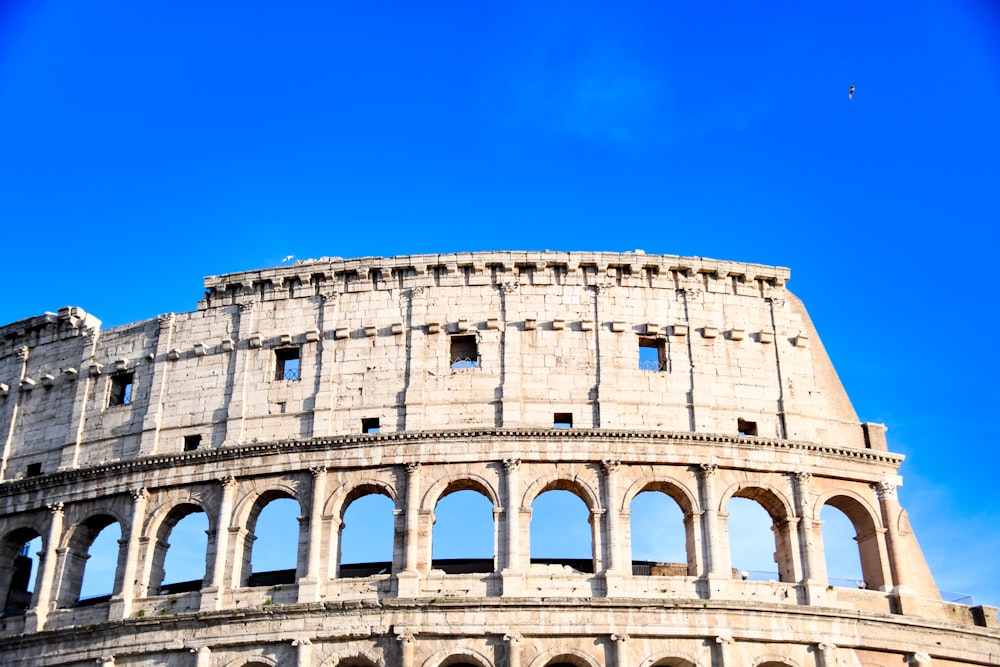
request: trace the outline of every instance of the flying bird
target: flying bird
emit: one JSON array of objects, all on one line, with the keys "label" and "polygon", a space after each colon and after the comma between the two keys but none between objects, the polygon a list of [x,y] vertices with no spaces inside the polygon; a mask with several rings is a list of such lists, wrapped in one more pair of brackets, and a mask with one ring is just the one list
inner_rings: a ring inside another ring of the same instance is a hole
[{"label": "flying bird", "polygon": [[[294,255],[289,255],[287,256],[281,260],[281,263],[286,263],[294,259]],[[853,86],[852,89],[853,91]]]},{"label": "flying bird", "polygon": [[849,99],[853,99],[853,93],[854,93],[856,89],[854,85],[850,85],[849,92]]}]

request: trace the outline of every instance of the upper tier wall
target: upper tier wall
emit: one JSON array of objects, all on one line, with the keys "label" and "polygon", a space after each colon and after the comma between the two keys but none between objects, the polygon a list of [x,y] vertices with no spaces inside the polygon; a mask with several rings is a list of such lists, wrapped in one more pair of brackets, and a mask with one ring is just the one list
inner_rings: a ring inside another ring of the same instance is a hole
[{"label": "upper tier wall", "polygon": [[[551,427],[557,413],[577,427],[760,435],[852,447],[885,448],[879,429],[862,427],[800,301],[785,289],[788,269],[701,259],[635,254],[543,253],[475,253],[305,262],[288,267],[205,278],[206,294],[197,312],[174,314],[102,331],[99,321],[74,307],[0,328],[0,432],[4,440],[0,479],[99,464],[118,459],[245,442],[349,434],[376,425],[384,432],[473,427]],[[281,365],[298,363],[298,379],[278,378]],[[640,370],[641,346],[662,370]],[[466,368],[451,368],[454,355],[473,358]]]}]

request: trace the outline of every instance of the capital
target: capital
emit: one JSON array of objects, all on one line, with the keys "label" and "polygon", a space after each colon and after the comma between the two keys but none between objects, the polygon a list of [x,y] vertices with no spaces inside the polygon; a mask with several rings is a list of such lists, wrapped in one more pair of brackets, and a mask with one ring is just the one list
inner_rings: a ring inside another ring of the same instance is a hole
[{"label": "capital", "polygon": [[897,496],[897,489],[900,485],[893,481],[886,480],[872,485],[872,487],[879,499],[895,499]]},{"label": "capital", "polygon": [[418,462],[410,462],[405,464],[405,468],[408,475],[412,475],[419,471],[420,463]]},{"label": "capital", "polygon": [[521,463],[521,458],[508,458],[503,460],[504,468],[509,472],[516,471],[519,467]]},{"label": "capital", "polygon": [[697,472],[699,476],[704,477],[710,476],[716,472],[718,468],[718,465],[714,463],[703,463],[698,465],[698,469]]},{"label": "capital", "polygon": [[27,360],[29,356],[29,348],[26,346],[21,346],[16,349],[15,353],[16,357],[19,361],[23,362]]},{"label": "capital", "polygon": [[48,510],[54,515],[63,513],[64,506],[64,502],[55,502],[47,505]]},{"label": "capital", "polygon": [[316,466],[308,468],[314,478],[317,478],[325,474],[327,470],[326,466]]},{"label": "capital", "polygon": [[397,634],[396,639],[402,644],[410,644],[414,643],[415,639],[413,634],[409,632],[402,632]]},{"label": "capital", "polygon": [[621,464],[621,460],[605,459],[601,463],[604,472],[610,475],[617,471]]},{"label": "capital", "polygon": [[229,475],[220,479],[219,481],[223,489],[234,489],[237,485],[237,481],[235,477],[231,475]]},{"label": "capital", "polygon": [[812,476],[810,472],[799,471],[794,473],[793,474],[795,480],[800,484],[805,484],[809,482]]},{"label": "capital", "polygon": [[518,282],[508,282],[500,283],[498,286],[501,292],[505,294],[509,294],[518,291],[520,286]]},{"label": "capital", "polygon": [[241,313],[248,312],[252,312],[256,305],[256,299],[244,299],[237,303]]},{"label": "capital", "polygon": [[627,642],[631,637],[626,633],[613,633],[609,636],[611,640],[617,642]]},{"label": "capital", "polygon": [[311,640],[308,638],[300,638],[292,640],[291,644],[293,647],[302,646],[308,646],[312,644]]},{"label": "capital", "polygon": [[514,645],[520,644],[523,640],[523,634],[516,632],[508,632],[503,635],[503,639],[508,642]]},{"label": "capital", "polygon": [[139,501],[143,501],[147,500],[150,496],[149,492],[144,488],[138,488],[130,491],[133,502],[138,503]]}]

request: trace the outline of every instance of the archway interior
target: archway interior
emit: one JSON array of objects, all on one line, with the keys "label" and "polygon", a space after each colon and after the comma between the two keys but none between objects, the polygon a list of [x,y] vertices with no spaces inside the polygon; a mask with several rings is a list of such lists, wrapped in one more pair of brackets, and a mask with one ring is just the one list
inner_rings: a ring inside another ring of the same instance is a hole
[{"label": "archway interior", "polygon": [[434,510],[434,522],[432,538],[432,569],[438,569],[450,574],[492,572],[495,568],[495,549],[496,545],[493,506],[489,499],[478,490],[460,489],[443,496],[438,502]]},{"label": "archway interior", "polygon": [[582,572],[593,572],[593,542],[589,509],[581,498],[568,490],[554,489],[539,494],[533,502],[530,526],[530,556],[532,564],[564,564]]},{"label": "archway interior", "polygon": [[299,539],[300,527],[298,518],[300,510],[297,500],[285,497],[277,497],[266,501],[255,520],[247,529],[253,534],[250,556],[251,572],[249,585],[270,585],[291,583],[294,581],[299,549]]},{"label": "archway interior", "polygon": [[675,500],[661,491],[648,490],[640,493],[634,498],[630,506],[630,534],[633,574],[659,574],[683,576],[687,574],[688,562],[686,536],[683,513]]},{"label": "archway interior", "polygon": [[864,579],[860,554],[856,538],[857,532],[852,522],[842,510],[827,504],[821,509],[820,516],[822,522],[822,540],[829,585],[850,588],[864,588]]},{"label": "archway interior", "polygon": [[181,588],[199,589],[206,575],[206,563],[209,525],[206,513],[199,508],[180,518],[170,529],[167,535],[169,546],[164,558],[162,579],[161,594],[182,592]]},{"label": "archway interior", "polygon": [[394,503],[390,498],[377,492],[370,492],[349,502],[343,515],[339,546],[340,550],[340,577],[361,577],[376,574],[387,574],[391,571],[394,545]]},{"label": "archway interior", "polygon": [[5,588],[0,588],[0,592],[4,591],[2,615],[7,616],[21,615],[30,607],[35,586],[38,560],[42,547],[41,537],[31,529],[22,529],[16,531],[5,540],[1,552],[5,567],[1,570],[7,579],[0,583]]},{"label": "archway interior", "polygon": [[731,564],[733,568],[745,574],[749,580],[780,580],[775,560],[776,545],[772,528],[773,522],[770,516],[761,504],[748,498],[734,497],[729,502],[727,506],[728,517],[727,522]]}]

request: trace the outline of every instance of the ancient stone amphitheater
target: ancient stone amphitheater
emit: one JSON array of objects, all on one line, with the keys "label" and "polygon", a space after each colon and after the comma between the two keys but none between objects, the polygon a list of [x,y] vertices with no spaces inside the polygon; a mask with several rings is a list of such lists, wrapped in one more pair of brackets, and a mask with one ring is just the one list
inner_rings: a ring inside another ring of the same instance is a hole
[{"label": "ancient stone amphitheater", "polygon": [[[371,666],[579,667],[1000,665],[997,609],[943,602],[896,495],[902,456],[888,452],[883,426],[859,421],[800,301],[786,289],[787,269],[703,259],[640,254],[492,252],[299,262],[292,266],[208,278],[197,310],[102,330],[98,319],[73,306],[0,327],[0,602],[0,664],[9,665]],[[535,498],[551,490],[570,491],[590,509],[592,558],[552,563],[530,558],[530,525]],[[481,493],[493,507],[494,557],[486,560],[432,560],[434,512],[439,500],[459,490]],[[649,563],[632,559],[631,503],[642,492],[665,494],[682,511],[687,563]],[[342,520],[350,504],[370,494],[386,495],[395,505],[392,563],[341,563]],[[734,497],[755,500],[771,517],[777,575],[770,581],[745,576],[731,562],[726,508]],[[300,507],[295,571],[251,572],[256,522],[267,503],[292,498]],[[819,511],[829,504],[853,523],[864,581],[849,587],[829,585]],[[163,582],[173,527],[192,513],[204,513],[209,525],[203,581]],[[111,596],[79,599],[94,536],[115,523],[122,534]]]}]

